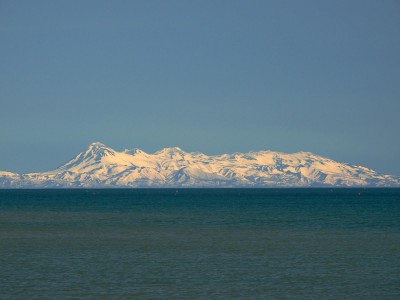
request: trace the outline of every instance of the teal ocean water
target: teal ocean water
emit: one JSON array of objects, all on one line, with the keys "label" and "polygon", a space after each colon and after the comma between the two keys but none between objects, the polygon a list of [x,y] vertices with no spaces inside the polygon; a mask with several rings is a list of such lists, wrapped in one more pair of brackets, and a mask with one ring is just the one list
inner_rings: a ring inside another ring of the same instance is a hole
[{"label": "teal ocean water", "polygon": [[400,299],[400,189],[139,189],[128,190],[0,190],[0,299],[273,299]]}]

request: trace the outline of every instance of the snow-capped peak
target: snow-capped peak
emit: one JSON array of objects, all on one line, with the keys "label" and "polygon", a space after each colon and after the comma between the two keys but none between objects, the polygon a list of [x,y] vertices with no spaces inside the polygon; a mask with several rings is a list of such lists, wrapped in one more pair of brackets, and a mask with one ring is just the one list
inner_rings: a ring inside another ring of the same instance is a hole
[{"label": "snow-capped peak", "polygon": [[102,147],[106,148],[108,147],[104,144],[100,142],[92,142],[89,146],[88,148],[91,149],[104,148]]},{"label": "snow-capped peak", "polygon": [[99,142],[95,142],[64,165],[52,171],[22,175],[0,171],[0,187],[133,187],[258,187],[281,186],[287,187],[322,186],[400,186],[400,178],[395,176],[383,175],[367,168],[338,162],[307,152],[300,152],[288,154],[282,152],[264,151],[253,151],[245,153],[239,153],[208,156],[199,152],[188,153],[177,147],[165,148],[153,154],[149,154],[137,148],[121,151],[117,151]]},{"label": "snow-capped peak", "polygon": [[148,154],[142,150],[138,148],[134,148],[132,149],[126,149],[122,152],[124,153],[132,155],[144,154]]},{"label": "snow-capped peak", "polygon": [[99,142],[95,142],[90,144],[84,155],[85,158],[92,158],[96,160],[98,160],[105,156],[111,155],[115,155],[116,151],[109,147]]},{"label": "snow-capped peak", "polygon": [[156,155],[166,155],[172,157],[177,155],[179,156],[183,156],[188,154],[180,148],[178,147],[166,147],[168,148],[164,148],[157,152],[153,154]]}]

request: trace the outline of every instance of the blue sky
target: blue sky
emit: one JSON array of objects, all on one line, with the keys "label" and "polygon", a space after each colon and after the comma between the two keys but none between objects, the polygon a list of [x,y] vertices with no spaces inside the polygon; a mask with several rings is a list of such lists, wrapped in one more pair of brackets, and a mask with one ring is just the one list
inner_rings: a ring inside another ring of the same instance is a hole
[{"label": "blue sky", "polygon": [[400,175],[400,54],[400,1],[394,1],[175,1],[88,1],[0,1],[0,170],[23,172],[50,170],[67,161],[93,141],[100,141],[118,150],[137,147],[149,152],[171,146],[178,146],[185,150],[216,154],[266,149],[286,152],[309,151],[344,162],[363,165],[384,173]]}]

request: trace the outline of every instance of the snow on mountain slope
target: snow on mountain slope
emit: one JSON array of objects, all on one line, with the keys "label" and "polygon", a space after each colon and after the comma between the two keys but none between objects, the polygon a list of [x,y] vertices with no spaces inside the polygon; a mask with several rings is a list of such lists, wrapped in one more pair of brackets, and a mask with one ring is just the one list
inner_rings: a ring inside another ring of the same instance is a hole
[{"label": "snow on mountain slope", "polygon": [[0,187],[6,188],[21,187],[272,187],[343,186],[400,186],[400,177],[379,174],[368,168],[341,163],[307,152],[301,152],[290,154],[268,151],[228,154],[210,156],[200,153],[187,153],[177,147],[163,149],[153,154],[149,154],[137,148],[120,152],[114,150],[98,142],[94,142],[86,149],[64,165],[52,171],[22,175],[6,172],[0,172]]},{"label": "snow on mountain slope", "polygon": [[3,171],[0,171],[0,188],[17,188],[21,187],[22,183],[22,179],[21,175],[15,173]]}]

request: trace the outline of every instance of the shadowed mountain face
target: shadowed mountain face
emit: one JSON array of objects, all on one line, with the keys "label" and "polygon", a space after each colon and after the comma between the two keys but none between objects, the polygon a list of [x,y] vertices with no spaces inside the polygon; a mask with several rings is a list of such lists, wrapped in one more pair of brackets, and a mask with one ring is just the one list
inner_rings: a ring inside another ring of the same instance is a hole
[{"label": "shadowed mountain face", "polygon": [[368,168],[341,163],[307,152],[302,152],[290,154],[268,151],[228,154],[210,156],[200,153],[187,153],[177,147],[163,149],[153,154],[149,154],[137,148],[120,152],[114,150],[98,142],[94,142],[86,149],[64,165],[52,171],[19,175],[14,173],[6,172],[0,172],[0,188],[22,188],[83,187],[87,188],[96,187],[295,187],[330,186],[400,186],[400,177],[379,174]]}]

